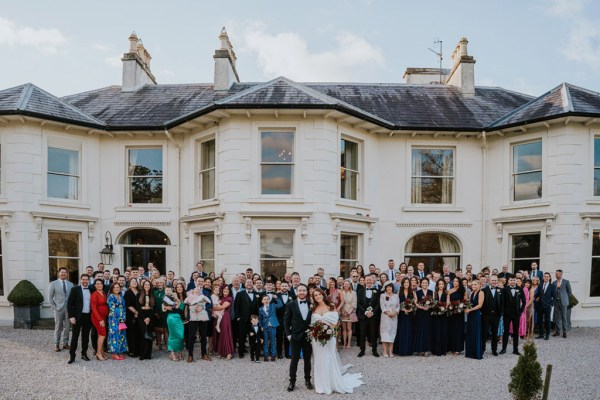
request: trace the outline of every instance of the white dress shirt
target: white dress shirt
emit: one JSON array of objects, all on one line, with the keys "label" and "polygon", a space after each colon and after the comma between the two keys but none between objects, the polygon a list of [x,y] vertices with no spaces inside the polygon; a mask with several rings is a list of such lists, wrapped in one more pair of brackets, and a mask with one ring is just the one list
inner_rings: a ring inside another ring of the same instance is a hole
[{"label": "white dress shirt", "polygon": [[82,313],[86,313],[84,314],[90,313],[90,300],[91,296],[89,288],[89,286],[85,289],[82,285],[83,300],[83,304]]}]

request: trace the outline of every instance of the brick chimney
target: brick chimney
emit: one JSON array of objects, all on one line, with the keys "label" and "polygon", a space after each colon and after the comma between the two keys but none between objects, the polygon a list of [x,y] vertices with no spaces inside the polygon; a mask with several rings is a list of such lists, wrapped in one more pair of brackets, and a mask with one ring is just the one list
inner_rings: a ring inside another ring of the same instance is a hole
[{"label": "brick chimney", "polygon": [[463,37],[460,40],[452,54],[452,67],[446,80],[446,84],[458,87],[463,95],[468,96],[475,96],[474,73],[474,67],[475,61],[473,57],[468,55],[467,44],[468,46],[468,40]]},{"label": "brick chimney", "polygon": [[141,39],[133,31],[129,38],[130,46],[128,52],[123,54],[122,61],[123,61],[122,92],[131,92],[139,89],[146,85],[156,85],[156,80],[150,69],[150,65],[151,57],[148,51],[145,49]]},{"label": "brick chimney", "polygon": [[227,91],[235,82],[239,82],[239,77],[235,65],[237,59],[225,28],[223,28],[219,36],[221,45],[220,49],[215,50],[215,53],[213,57],[215,61],[214,78],[214,90],[221,91]]}]

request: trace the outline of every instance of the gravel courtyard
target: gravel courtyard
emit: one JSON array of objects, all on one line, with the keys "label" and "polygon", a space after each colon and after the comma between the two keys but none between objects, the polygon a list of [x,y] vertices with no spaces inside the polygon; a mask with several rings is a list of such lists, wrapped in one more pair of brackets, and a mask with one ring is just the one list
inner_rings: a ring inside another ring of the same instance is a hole
[{"label": "gravel courtyard", "polygon": [[[306,389],[300,374],[297,389],[291,394],[286,392],[289,360],[257,364],[251,363],[248,357],[229,361],[215,359],[211,362],[197,361],[192,364],[168,361],[166,352],[155,351],[153,360],[143,361],[128,359],[124,361],[81,361],[79,353],[75,364],[67,365],[67,351],[53,352],[52,331],[0,329],[0,399],[7,399],[214,399],[294,399],[325,398]],[[342,362],[355,364],[351,372],[363,372],[365,384],[347,398],[480,399],[509,399],[507,388],[510,370],[516,363],[517,357],[510,354],[493,358],[489,350],[482,361],[466,359],[462,356],[391,358],[374,358],[370,354],[360,359],[356,357],[358,349],[341,350]],[[549,362],[554,365],[550,394],[550,399],[600,399],[600,329],[579,328],[572,331],[568,339],[552,338],[548,341],[537,341],[539,361],[544,369]],[[302,371],[302,360],[299,366]]]}]

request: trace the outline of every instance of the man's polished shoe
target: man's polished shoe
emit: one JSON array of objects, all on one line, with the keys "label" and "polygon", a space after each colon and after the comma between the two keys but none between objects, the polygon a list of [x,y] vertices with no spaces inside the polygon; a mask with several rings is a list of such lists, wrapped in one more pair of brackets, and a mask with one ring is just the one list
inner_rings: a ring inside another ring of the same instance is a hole
[{"label": "man's polished shoe", "polygon": [[521,356],[521,354],[518,350],[514,350],[512,354],[516,355]]},{"label": "man's polished shoe", "polygon": [[547,334],[544,338],[544,340],[549,340],[549,336]]},{"label": "man's polished shoe", "polygon": [[506,349],[502,349],[499,353],[500,355],[501,353],[501,355],[506,353]]},{"label": "man's polished shoe", "polygon": [[552,336],[556,337],[559,336],[560,336],[560,334],[557,330]]},{"label": "man's polished shoe", "polygon": [[535,338],[537,339],[542,339],[545,337],[542,335],[540,335]]},{"label": "man's polished shoe", "polygon": [[211,361],[212,360],[208,355],[204,355],[200,358],[203,360],[207,361]]},{"label": "man's polished shoe", "polygon": [[366,354],[365,353],[364,351],[360,351],[358,355],[358,357],[362,357]]},{"label": "man's polished shoe", "polygon": [[74,356],[70,356],[69,361],[68,359],[68,364],[70,364],[74,363],[75,359],[75,358]]},{"label": "man's polished shoe", "polygon": [[59,346],[60,345],[56,345],[54,351],[56,352],[60,352],[61,350]]},{"label": "man's polished shoe", "polygon": [[70,348],[69,344],[64,344],[63,349],[66,350],[70,350]]},{"label": "man's polished shoe", "polygon": [[314,388],[311,382],[309,381],[311,380],[307,380],[306,379],[305,384],[307,388],[307,389],[311,390],[314,389]]},{"label": "man's polished shoe", "polygon": [[567,338],[567,336],[566,332],[563,332],[563,338]]},{"label": "man's polished shoe", "polygon": [[88,358],[87,354],[82,354],[81,358],[86,361],[90,361],[89,356]]},{"label": "man's polished shoe", "polygon": [[188,354],[187,363],[192,363],[193,361],[193,356],[189,355]]},{"label": "man's polished shoe", "polygon": [[494,351],[492,352],[493,356],[498,356],[498,352],[496,351]]},{"label": "man's polished shoe", "polygon": [[287,389],[288,392],[292,392],[294,390],[295,386],[295,382],[290,382],[290,383]]},{"label": "man's polished shoe", "polygon": [[379,352],[373,352],[373,356],[375,357],[379,357],[381,356],[377,353]]}]

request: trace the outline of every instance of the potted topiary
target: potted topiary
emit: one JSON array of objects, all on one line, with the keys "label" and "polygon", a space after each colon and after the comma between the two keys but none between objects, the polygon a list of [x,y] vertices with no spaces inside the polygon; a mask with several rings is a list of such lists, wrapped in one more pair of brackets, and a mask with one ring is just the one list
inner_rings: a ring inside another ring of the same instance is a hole
[{"label": "potted topiary", "polygon": [[14,306],[14,329],[30,329],[40,320],[40,304],[43,302],[44,298],[38,289],[28,280],[22,280],[14,287],[6,299]]}]

